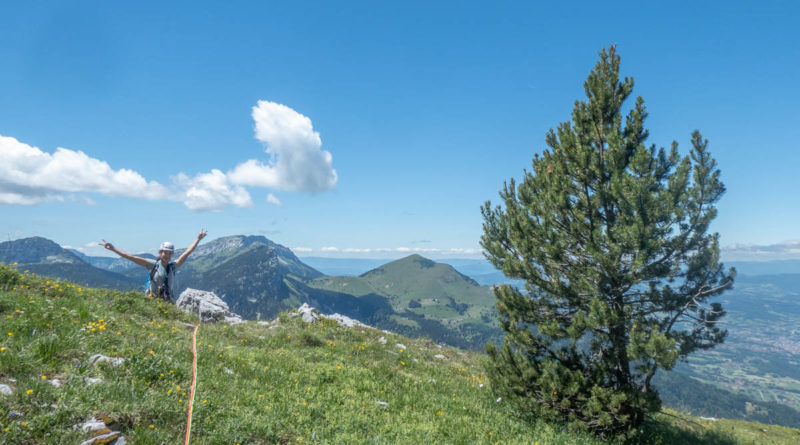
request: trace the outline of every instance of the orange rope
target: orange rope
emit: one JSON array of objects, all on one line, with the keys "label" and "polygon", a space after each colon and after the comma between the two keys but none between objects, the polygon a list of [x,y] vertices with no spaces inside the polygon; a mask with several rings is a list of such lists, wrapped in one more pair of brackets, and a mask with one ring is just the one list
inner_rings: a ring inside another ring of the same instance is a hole
[{"label": "orange rope", "polygon": [[196,338],[196,333],[200,324],[196,324],[194,328],[192,339],[192,352],[193,356],[192,373],[192,380],[189,405],[184,445],[188,445],[189,443],[191,428],[191,424],[193,409],[193,403],[195,391],[197,370]]}]

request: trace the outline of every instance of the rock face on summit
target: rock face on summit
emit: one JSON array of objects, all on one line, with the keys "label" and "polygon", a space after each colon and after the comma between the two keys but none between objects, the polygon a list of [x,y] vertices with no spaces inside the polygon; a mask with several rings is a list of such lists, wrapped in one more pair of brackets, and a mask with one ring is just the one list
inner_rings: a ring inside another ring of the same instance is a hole
[{"label": "rock face on summit", "polygon": [[190,288],[186,288],[180,295],[176,303],[177,306],[186,312],[192,313],[197,315],[203,323],[223,321],[230,323],[239,323],[243,321],[240,316],[230,311],[228,305],[214,293]]}]

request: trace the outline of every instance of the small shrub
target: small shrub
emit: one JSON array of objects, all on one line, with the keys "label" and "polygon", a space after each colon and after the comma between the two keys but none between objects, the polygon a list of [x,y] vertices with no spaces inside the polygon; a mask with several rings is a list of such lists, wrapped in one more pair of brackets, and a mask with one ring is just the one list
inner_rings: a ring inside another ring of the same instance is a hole
[{"label": "small shrub", "polygon": [[303,331],[300,335],[299,340],[300,344],[304,346],[313,347],[319,347],[325,345],[325,341],[320,338],[316,335],[312,333],[307,331]]},{"label": "small shrub", "polygon": [[21,278],[21,274],[17,270],[10,266],[4,265],[0,265],[0,289],[8,290],[20,282]]}]

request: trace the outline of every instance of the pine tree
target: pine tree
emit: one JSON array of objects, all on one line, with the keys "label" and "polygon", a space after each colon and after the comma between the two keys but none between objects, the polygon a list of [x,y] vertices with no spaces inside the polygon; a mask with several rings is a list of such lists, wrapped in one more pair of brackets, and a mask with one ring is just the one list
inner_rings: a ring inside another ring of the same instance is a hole
[{"label": "pine tree", "polygon": [[696,350],[710,348],[722,342],[728,332],[718,326],[725,313],[719,303],[708,301],[732,286],[735,270],[724,271],[719,259],[719,235],[706,233],[717,213],[714,205],[725,191],[716,163],[707,150],[708,142],[695,130],[690,155],[679,157],[676,141],[669,151],[644,144],[649,134],[643,124],[647,115],[642,97],[638,97],[623,119],[623,105],[633,89],[633,78],[619,79],[620,59],[613,46],[600,52],[600,58],[584,84],[587,101],[576,101],[571,119],[546,134],[547,149],[532,160],[532,167],[519,185],[511,178],[500,193],[503,206],[493,207],[488,201],[482,209],[484,233],[481,242],[488,259],[508,277],[525,281],[524,290],[508,285],[495,287],[498,313],[505,336],[502,346],[488,345],[490,379],[498,393],[512,402],[521,415],[568,422],[602,435],[619,433],[641,424],[647,414],[660,409],[660,400],[650,381],[659,367],[667,370]]}]

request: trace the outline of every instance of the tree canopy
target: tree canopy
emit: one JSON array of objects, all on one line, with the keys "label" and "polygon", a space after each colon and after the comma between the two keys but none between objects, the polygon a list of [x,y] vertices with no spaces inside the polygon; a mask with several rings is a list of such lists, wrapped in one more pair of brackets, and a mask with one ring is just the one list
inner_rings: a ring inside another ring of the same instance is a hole
[{"label": "tree canopy", "polygon": [[725,313],[719,303],[709,301],[732,286],[736,270],[725,271],[719,260],[719,235],[707,231],[717,212],[714,205],[726,191],[705,140],[697,130],[692,134],[690,154],[681,157],[676,141],[669,150],[645,144],[649,134],[644,125],[647,113],[641,96],[625,112],[624,106],[635,85],[632,78],[619,78],[620,59],[614,46],[603,51],[584,84],[586,101],[576,101],[571,118],[546,134],[547,149],[533,157],[531,171],[526,171],[519,185],[513,178],[500,190],[501,205],[484,204],[482,245],[489,260],[508,277],[526,281],[523,289],[507,285],[496,287],[497,307],[505,337],[503,345],[486,347],[492,361],[488,372],[495,388],[513,402],[521,414],[567,421],[600,434],[615,434],[641,424],[646,414],[660,409],[660,400],[650,381],[659,368],[668,369],[694,351],[713,347],[723,341],[727,332],[718,326]]}]

